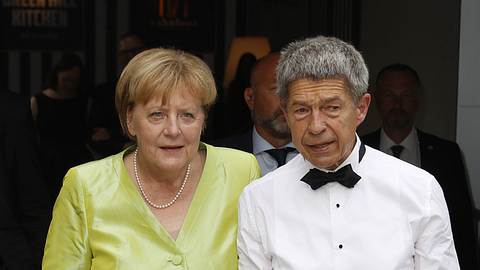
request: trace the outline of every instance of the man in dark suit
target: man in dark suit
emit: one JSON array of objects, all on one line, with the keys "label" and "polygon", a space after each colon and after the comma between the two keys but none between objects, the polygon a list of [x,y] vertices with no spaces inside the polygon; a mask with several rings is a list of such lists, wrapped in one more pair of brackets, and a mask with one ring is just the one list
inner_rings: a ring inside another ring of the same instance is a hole
[{"label": "man in dark suit", "polygon": [[374,91],[374,97],[382,122],[382,128],[362,137],[362,141],[366,144],[422,168],[435,176],[443,190],[449,211],[455,245],[461,269],[476,269],[475,248],[476,234],[473,219],[472,199],[460,149],[455,142],[448,141],[415,128],[415,118],[420,105],[419,92],[421,88],[421,82],[417,73],[413,68],[403,64],[394,64],[383,68],[378,74]]},{"label": "man in dark suit", "polygon": [[30,109],[28,99],[16,95],[8,92],[0,92],[0,211],[1,215],[0,222],[0,269],[14,270],[19,269],[40,269],[44,243],[49,221],[50,211],[49,198],[42,179],[36,150]]},{"label": "man in dark suit", "polygon": [[267,173],[286,163],[298,153],[291,142],[290,132],[285,118],[280,106],[280,100],[276,93],[276,68],[280,55],[277,51],[258,60],[252,69],[250,80],[250,87],[245,88],[244,97],[246,103],[250,110],[254,125],[252,129],[245,133],[218,140],[212,143],[217,146],[221,146],[233,148],[241,150],[255,154],[262,170],[262,175]]}]

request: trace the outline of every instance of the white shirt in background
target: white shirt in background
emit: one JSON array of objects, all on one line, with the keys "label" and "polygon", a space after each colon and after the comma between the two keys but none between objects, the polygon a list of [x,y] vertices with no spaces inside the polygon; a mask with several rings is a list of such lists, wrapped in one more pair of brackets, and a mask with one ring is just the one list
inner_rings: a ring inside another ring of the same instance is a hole
[{"label": "white shirt in background", "polygon": [[[400,159],[421,168],[420,148],[417,133],[415,128],[413,128],[409,134],[399,145],[402,145],[404,148],[400,155]],[[391,149],[392,146],[397,145],[394,141],[390,139],[383,129],[381,129],[380,134],[380,150],[383,152],[393,156],[393,153]]]},{"label": "white shirt in background", "polygon": [[[269,154],[264,151],[276,148],[273,146],[260,136],[254,126],[252,134],[253,153],[256,157],[262,171],[262,176],[274,170],[278,167],[277,161]],[[296,150],[288,153],[286,159],[286,164],[299,153]],[[291,142],[283,147],[290,147],[295,148],[295,147]]]}]

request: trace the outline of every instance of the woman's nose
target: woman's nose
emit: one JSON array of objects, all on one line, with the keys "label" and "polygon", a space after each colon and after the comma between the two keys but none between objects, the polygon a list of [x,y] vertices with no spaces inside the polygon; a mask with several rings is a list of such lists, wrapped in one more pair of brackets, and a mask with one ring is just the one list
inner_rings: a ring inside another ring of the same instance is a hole
[{"label": "woman's nose", "polygon": [[181,130],[178,122],[178,118],[176,115],[167,118],[166,125],[164,131],[164,132],[166,135],[175,136],[179,135],[181,132]]}]

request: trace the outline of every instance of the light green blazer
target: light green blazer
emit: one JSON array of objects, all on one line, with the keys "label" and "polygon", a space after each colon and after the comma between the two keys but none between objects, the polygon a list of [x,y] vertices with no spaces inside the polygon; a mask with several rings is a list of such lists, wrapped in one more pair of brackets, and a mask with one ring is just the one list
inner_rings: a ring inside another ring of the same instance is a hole
[{"label": "light green blazer", "polygon": [[236,235],[237,229],[237,201],[241,192],[246,185],[261,175],[259,166],[253,155],[232,149],[220,148],[201,143],[201,147],[206,149],[206,160],[204,170],[181,229],[175,241],[171,237],[156,219],[130,178],[124,165],[123,157],[130,149],[102,160],[87,163],[70,169],[64,179],[64,183],[53,210],[53,217],[48,234],[43,261],[43,269],[165,269],[173,269],[226,270],[237,269]]}]

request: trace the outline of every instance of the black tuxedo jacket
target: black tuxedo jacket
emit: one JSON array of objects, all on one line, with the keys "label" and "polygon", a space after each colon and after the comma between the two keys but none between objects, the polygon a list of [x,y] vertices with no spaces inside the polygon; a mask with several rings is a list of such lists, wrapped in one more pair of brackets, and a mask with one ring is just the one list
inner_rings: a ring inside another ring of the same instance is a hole
[{"label": "black tuxedo jacket", "polygon": [[29,101],[25,98],[6,92],[0,92],[0,99],[0,223],[0,268],[5,267],[10,270],[21,269],[40,269],[41,260],[46,233],[48,227],[50,210],[49,203],[49,198],[40,174],[40,167],[34,142],[34,136]]},{"label": "black tuxedo jacket", "polygon": [[250,129],[250,130],[244,133],[212,141],[211,144],[215,146],[226,147],[241,150],[246,152],[253,153],[253,146],[252,135],[253,129]]},{"label": "black tuxedo jacket", "polygon": [[[476,269],[475,246],[476,232],[473,217],[473,204],[469,182],[467,180],[461,152],[458,145],[455,143],[421,131],[417,129],[420,151],[421,167],[433,175],[439,183],[443,190],[449,211],[456,250],[460,263],[461,269]],[[379,149],[380,141],[380,129],[374,132],[361,137],[362,142],[374,148]]]}]

